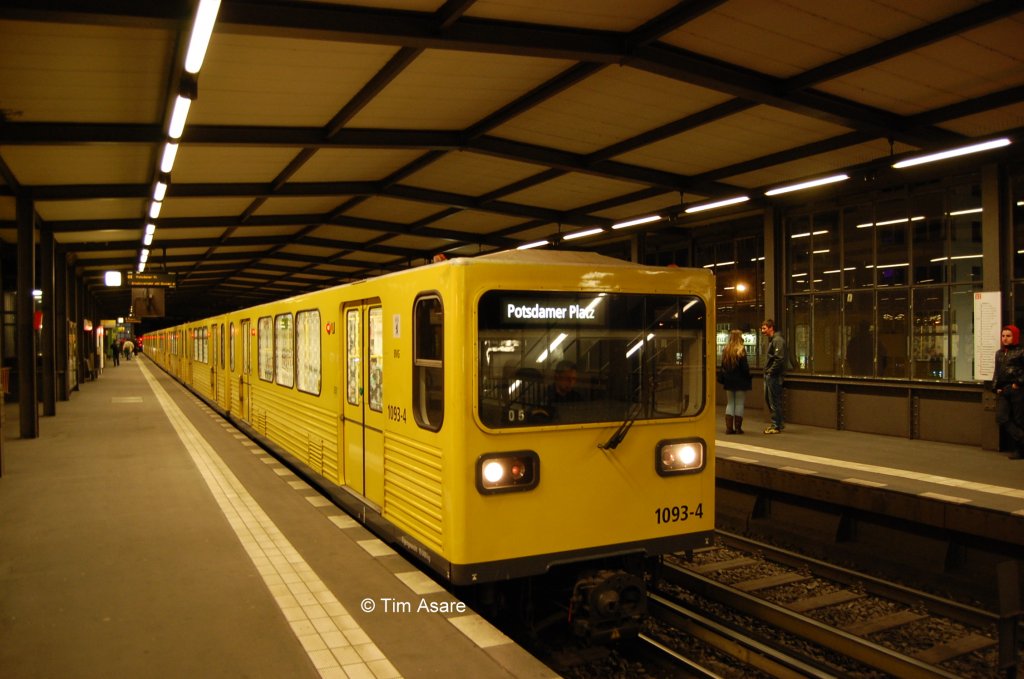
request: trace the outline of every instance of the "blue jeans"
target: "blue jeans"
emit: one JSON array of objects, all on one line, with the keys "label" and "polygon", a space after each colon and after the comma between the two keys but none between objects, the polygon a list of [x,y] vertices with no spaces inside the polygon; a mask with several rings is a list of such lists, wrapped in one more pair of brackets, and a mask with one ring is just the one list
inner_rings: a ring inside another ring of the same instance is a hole
[{"label": "blue jeans", "polygon": [[729,416],[734,416],[743,417],[744,413],[745,397],[745,391],[741,390],[726,390],[727,402],[725,414]]},{"label": "blue jeans", "polygon": [[782,429],[784,425],[783,420],[783,400],[782,396],[783,384],[783,380],[782,376],[773,376],[765,375],[764,382],[765,402],[771,413],[772,424],[778,429]]}]

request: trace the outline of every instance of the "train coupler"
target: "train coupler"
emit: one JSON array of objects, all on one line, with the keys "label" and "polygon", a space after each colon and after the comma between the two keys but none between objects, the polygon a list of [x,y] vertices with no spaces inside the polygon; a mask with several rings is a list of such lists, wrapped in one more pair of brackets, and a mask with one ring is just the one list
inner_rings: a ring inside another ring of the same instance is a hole
[{"label": "train coupler", "polygon": [[637,636],[647,609],[646,587],[642,577],[620,570],[601,570],[581,577],[574,585],[570,609],[572,613],[570,621],[574,634],[592,643],[599,644]]}]

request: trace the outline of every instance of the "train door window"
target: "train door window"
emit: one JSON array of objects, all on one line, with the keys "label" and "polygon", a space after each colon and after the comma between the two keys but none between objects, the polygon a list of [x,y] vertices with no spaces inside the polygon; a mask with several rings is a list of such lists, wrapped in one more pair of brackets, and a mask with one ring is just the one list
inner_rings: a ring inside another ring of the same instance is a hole
[{"label": "train door window", "polygon": [[[214,354],[212,363],[213,367],[216,367],[217,361],[217,354],[219,345],[218,340],[218,328],[216,324],[212,324],[209,328],[207,337],[212,335],[213,341],[213,350]],[[207,342],[207,349],[209,349],[209,342]],[[206,358],[209,358],[208,354]]]},{"label": "train door window", "polygon": [[444,313],[440,298],[435,295],[419,297],[414,304],[414,325],[413,388],[414,412],[417,423],[423,428],[435,431],[440,430],[444,413],[443,350]]},{"label": "train door window", "polygon": [[381,412],[383,408],[382,404],[383,398],[383,317],[382,308],[378,306],[369,309],[368,318],[368,350],[369,372],[368,407],[373,411]]},{"label": "train door window", "polygon": [[225,366],[225,330],[224,325],[222,322],[219,327],[219,357],[220,367],[222,370]]},{"label": "train door window", "polygon": [[234,372],[236,368],[235,351],[235,342],[236,332],[235,323],[232,321],[229,325],[229,332],[230,336],[229,343],[229,368],[231,372]]},{"label": "train door window", "polygon": [[361,369],[361,362],[362,350],[360,341],[361,335],[361,321],[360,308],[349,308],[345,313],[346,322],[346,398],[348,403],[352,405],[359,405],[359,396],[362,390]]},{"label": "train door window", "polygon": [[321,388],[321,355],[320,312],[317,310],[301,311],[296,314],[296,348],[297,386],[298,390],[312,394],[319,395]]},{"label": "train door window", "polygon": [[292,313],[278,314],[275,319],[274,357],[275,369],[275,382],[281,386],[290,387],[294,386],[294,329]]},{"label": "train door window", "polygon": [[251,322],[248,318],[241,322],[240,340],[241,342],[241,350],[242,372],[245,374],[251,374],[251,357],[250,332]]},{"label": "train door window", "polygon": [[274,354],[273,345],[274,341],[273,328],[273,321],[270,316],[259,318],[257,334],[258,336],[258,375],[260,379],[268,382],[273,381],[274,373]]}]

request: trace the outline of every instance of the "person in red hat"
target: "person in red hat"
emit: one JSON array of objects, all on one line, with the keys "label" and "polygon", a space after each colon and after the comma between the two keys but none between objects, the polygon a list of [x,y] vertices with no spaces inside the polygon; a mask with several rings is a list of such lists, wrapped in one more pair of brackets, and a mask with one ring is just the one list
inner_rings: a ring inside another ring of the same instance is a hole
[{"label": "person in red hat", "polygon": [[1001,432],[1005,433],[1014,442],[1014,452],[1010,459],[1024,459],[1024,429],[1021,425],[1024,421],[1024,364],[1024,350],[1020,346],[1020,330],[1014,325],[1007,325],[1002,328],[1000,336],[1000,348],[996,353],[992,390],[997,394],[996,420]]}]

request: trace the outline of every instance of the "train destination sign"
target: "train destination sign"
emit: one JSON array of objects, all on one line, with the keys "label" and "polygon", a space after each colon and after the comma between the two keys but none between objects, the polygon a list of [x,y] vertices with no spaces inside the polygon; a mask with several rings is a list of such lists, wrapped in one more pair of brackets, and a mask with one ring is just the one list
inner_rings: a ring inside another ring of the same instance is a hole
[{"label": "train destination sign", "polygon": [[140,273],[128,272],[126,280],[129,285],[135,287],[163,287],[172,288],[176,286],[175,276],[171,274],[161,273],[150,273],[146,272]]},{"label": "train destination sign", "polygon": [[548,297],[541,299],[505,298],[501,299],[501,321],[506,323],[560,321],[604,325],[604,306],[600,297],[579,299],[553,298]]}]

